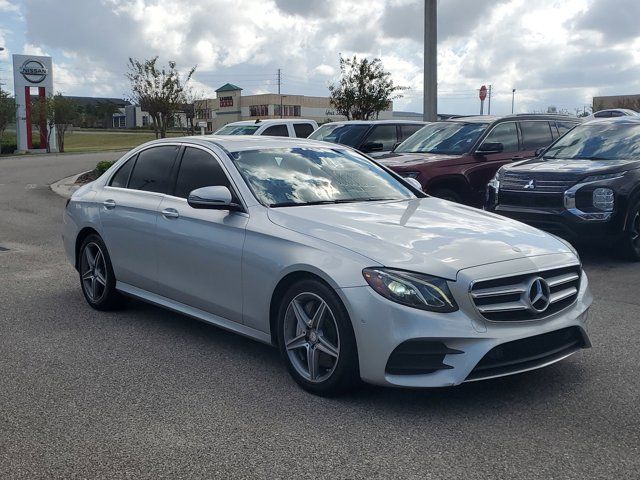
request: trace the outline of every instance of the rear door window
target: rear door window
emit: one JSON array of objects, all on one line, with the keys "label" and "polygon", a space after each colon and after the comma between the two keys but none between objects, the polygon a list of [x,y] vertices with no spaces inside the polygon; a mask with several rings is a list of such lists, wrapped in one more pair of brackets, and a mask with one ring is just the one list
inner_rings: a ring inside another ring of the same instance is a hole
[{"label": "rear door window", "polygon": [[503,144],[503,152],[513,152],[518,151],[519,147],[518,142],[518,136],[516,124],[515,122],[506,122],[497,125],[489,134],[482,143],[493,142]]},{"label": "rear door window", "polygon": [[293,126],[296,136],[296,137],[301,138],[307,138],[314,130],[313,126],[311,124],[307,123],[294,123]]},{"label": "rear door window", "polygon": [[266,128],[261,134],[265,136],[277,136],[288,137],[289,135],[288,129],[286,124],[276,124],[278,125],[273,125]]},{"label": "rear door window", "polygon": [[129,188],[138,190],[161,193],[167,193],[171,171],[178,150],[178,146],[159,146],[146,149],[139,153],[138,158],[133,169],[129,182]]},{"label": "rear door window", "polygon": [[115,187],[126,188],[133,165],[134,165],[136,156],[125,162],[118,170],[112,178],[109,185]]},{"label": "rear door window", "polygon": [[550,126],[548,121],[522,121],[520,124],[522,135],[522,150],[535,150],[539,148],[548,146],[553,140]]}]

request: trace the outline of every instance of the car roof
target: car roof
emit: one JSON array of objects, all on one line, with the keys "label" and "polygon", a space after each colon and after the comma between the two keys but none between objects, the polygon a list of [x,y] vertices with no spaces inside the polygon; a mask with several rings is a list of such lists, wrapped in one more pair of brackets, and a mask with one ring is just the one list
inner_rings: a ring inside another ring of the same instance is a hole
[{"label": "car roof", "polygon": [[458,117],[445,120],[445,122],[472,123],[491,123],[503,121],[522,120],[554,120],[573,121],[579,124],[582,120],[576,117],[560,114],[511,114],[513,115],[499,116],[484,115],[480,116]]},{"label": "car roof", "polygon": [[407,120],[346,120],[344,121],[338,121],[325,123],[321,126],[330,125],[366,125],[389,124],[404,124],[425,125],[430,122]]},{"label": "car roof", "polygon": [[259,121],[253,120],[249,120],[233,122],[224,125],[219,128],[223,128],[227,126],[248,126],[252,125],[259,126],[272,124],[293,123],[315,123],[315,120],[306,119],[300,118],[302,119],[259,119]]},{"label": "car roof", "polygon": [[176,137],[154,140],[145,144],[145,146],[150,146],[155,144],[172,143],[189,143],[204,146],[209,146],[216,145],[227,151],[232,152],[251,150],[281,148],[304,147],[338,148],[343,147],[348,150],[348,147],[336,144],[302,138],[288,137],[277,137],[258,135],[205,135],[207,136],[195,135],[197,136]]},{"label": "car roof", "polygon": [[598,118],[598,117],[591,119],[584,123],[585,125],[600,124],[640,124],[640,116],[622,116],[618,117],[606,117]]}]

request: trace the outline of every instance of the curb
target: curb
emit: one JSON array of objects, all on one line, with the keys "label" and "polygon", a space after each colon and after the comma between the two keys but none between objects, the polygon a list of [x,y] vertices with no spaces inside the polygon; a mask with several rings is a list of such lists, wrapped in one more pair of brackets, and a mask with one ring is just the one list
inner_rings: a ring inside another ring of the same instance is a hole
[{"label": "curb", "polygon": [[70,198],[75,191],[82,186],[75,183],[78,178],[82,175],[91,171],[82,172],[69,177],[67,177],[51,184],[50,187],[53,192],[65,198]]}]

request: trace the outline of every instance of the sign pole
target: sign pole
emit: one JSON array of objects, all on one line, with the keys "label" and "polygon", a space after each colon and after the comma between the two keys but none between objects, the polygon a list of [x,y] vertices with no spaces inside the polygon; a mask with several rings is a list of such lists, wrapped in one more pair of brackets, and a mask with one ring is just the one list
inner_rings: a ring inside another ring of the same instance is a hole
[{"label": "sign pole", "polygon": [[487,87],[483,84],[479,90],[479,97],[481,102],[480,111],[480,115],[484,115],[484,102],[487,97]]}]

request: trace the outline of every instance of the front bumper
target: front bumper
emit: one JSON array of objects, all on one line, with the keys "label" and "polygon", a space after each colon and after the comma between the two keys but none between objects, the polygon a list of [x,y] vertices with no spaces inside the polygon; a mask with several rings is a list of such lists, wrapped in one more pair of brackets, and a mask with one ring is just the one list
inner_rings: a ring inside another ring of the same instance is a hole
[{"label": "front bumper", "polygon": [[[586,219],[574,213],[561,205],[547,206],[535,206],[535,201],[530,205],[512,205],[500,203],[496,200],[497,194],[495,188],[489,185],[486,191],[484,208],[487,210],[532,226],[562,237],[577,243],[587,237],[591,241],[615,241],[622,235],[624,219],[620,213],[621,209],[618,207],[615,212],[605,219]],[[519,192],[522,201],[527,204],[526,193]],[[531,193],[527,195],[537,195]]]},{"label": "front bumper", "polygon": [[[457,281],[449,284],[460,308],[457,312],[446,314],[431,313],[396,304],[380,296],[369,287],[343,288],[341,293],[351,317],[356,337],[361,378],[366,382],[379,385],[421,388],[453,386],[469,381],[513,374],[542,367],[560,360],[581,348],[589,347],[588,328],[588,309],[592,301],[587,279],[583,272],[579,292],[575,302],[563,311],[542,320],[522,322],[493,322],[485,320],[474,308],[468,293],[468,279],[497,274],[502,270],[511,275],[525,270],[531,271],[531,259],[522,259],[461,271]],[[430,349],[431,356],[415,357],[423,373],[411,374],[411,370],[389,360],[398,347],[403,354],[421,348]],[[573,343],[563,335],[544,352],[542,339],[561,335],[551,333],[569,329],[577,340]],[[506,354],[520,348],[524,354],[521,362],[505,357],[503,362],[491,358],[502,355],[501,344]],[[506,345],[527,338],[534,340],[526,342],[523,349],[517,344]],[[537,263],[551,260],[538,258]],[[544,257],[559,257],[562,255],[548,255]],[[406,345],[412,346],[404,352]]]}]

